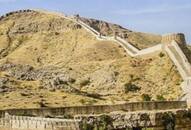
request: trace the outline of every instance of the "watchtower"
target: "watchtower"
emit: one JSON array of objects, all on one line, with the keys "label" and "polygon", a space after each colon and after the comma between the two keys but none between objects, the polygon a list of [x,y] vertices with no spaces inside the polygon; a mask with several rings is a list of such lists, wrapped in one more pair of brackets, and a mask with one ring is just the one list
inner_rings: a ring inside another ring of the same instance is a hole
[{"label": "watchtower", "polygon": [[186,45],[186,42],[185,37],[183,33],[176,33],[172,34],[167,34],[162,36],[162,41],[161,42],[165,44],[169,44],[170,43],[174,40],[175,41],[180,45],[182,46]]}]

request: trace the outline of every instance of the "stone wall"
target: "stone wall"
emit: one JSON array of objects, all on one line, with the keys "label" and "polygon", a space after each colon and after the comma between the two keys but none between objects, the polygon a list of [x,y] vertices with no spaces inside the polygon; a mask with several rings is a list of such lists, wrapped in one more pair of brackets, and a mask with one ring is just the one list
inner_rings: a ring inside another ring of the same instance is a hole
[{"label": "stone wall", "polygon": [[0,20],[1,20],[11,15],[19,13],[28,12],[35,12],[33,10],[27,9],[26,10],[22,10],[14,11],[7,13],[4,15],[0,16]]},{"label": "stone wall", "polygon": [[52,117],[61,116],[65,115],[66,116],[72,116],[80,114],[92,114],[92,113],[96,114],[107,113],[115,111],[131,111],[150,110],[160,110],[175,109],[179,109],[186,108],[187,106],[185,101],[155,101],[157,102],[152,101],[150,102],[137,102],[121,104],[113,105],[103,105],[85,106],[79,106],[69,107],[57,108],[53,108],[27,109],[12,109],[1,111],[0,112],[2,116],[6,112],[12,115],[29,116]]},{"label": "stone wall", "polygon": [[163,45],[164,44],[157,44],[159,45],[155,45],[155,46],[144,49],[140,50],[136,55],[137,56],[141,56],[153,53],[160,52],[161,52]]},{"label": "stone wall", "polygon": [[157,110],[147,111],[125,112],[117,112],[102,114],[79,115],[77,115],[73,118],[69,119],[63,119],[47,118],[35,117],[19,116],[15,116],[7,114],[5,114],[5,116],[0,118],[0,130],[80,130],[84,129],[85,130],[93,130],[93,128],[102,128],[110,130],[111,129],[113,130],[138,128],[143,129],[148,128],[152,128],[152,130],[190,130],[191,128],[191,110],[189,109],[174,109],[170,110]]},{"label": "stone wall", "polygon": [[170,34],[164,35],[163,34],[161,43],[165,43],[169,44],[170,43],[174,40],[175,41],[179,44],[181,45],[185,45],[186,43],[185,37],[183,33],[178,33],[176,34]]},{"label": "stone wall", "polygon": [[15,130],[79,130],[80,128],[79,121],[72,119],[59,119],[49,118],[33,117],[19,116],[7,115],[6,113],[6,116],[2,118],[0,118],[0,129],[2,128],[4,130],[4,129]]}]

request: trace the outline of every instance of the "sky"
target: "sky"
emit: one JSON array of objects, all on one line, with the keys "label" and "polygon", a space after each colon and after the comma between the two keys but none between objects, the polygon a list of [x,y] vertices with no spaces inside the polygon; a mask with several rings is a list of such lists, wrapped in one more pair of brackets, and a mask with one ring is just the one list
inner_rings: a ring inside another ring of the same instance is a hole
[{"label": "sky", "polygon": [[62,12],[69,15],[76,14],[80,14],[80,16],[88,17],[103,20],[114,23],[119,24],[127,28],[135,31],[146,32],[150,33],[163,34],[181,32],[186,35],[187,42],[191,44],[191,0],[0,0],[0,16],[10,11],[21,9],[42,9],[54,11]]}]

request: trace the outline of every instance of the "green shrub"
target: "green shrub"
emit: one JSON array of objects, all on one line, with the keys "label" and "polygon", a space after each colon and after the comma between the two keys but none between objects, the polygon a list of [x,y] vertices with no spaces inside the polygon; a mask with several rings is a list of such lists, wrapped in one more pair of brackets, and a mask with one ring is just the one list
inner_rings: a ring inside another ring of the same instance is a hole
[{"label": "green shrub", "polygon": [[131,83],[127,83],[124,85],[125,93],[132,92],[136,92],[140,90],[140,87],[136,86],[138,85],[133,84],[130,82]]},{"label": "green shrub", "polygon": [[77,81],[75,80],[77,79],[71,78],[69,82],[71,83],[75,83]]},{"label": "green shrub", "polygon": [[150,95],[146,94],[142,94],[142,96],[141,96],[143,101],[151,101],[151,99]]},{"label": "green shrub", "polygon": [[83,99],[81,99],[78,101],[82,104],[85,104],[87,102]]},{"label": "green shrub", "polygon": [[60,33],[59,32],[55,32],[55,35],[59,35]]},{"label": "green shrub", "polygon": [[159,57],[161,57],[161,58],[165,56],[165,54],[161,52],[159,53]]},{"label": "green shrub", "polygon": [[166,99],[161,95],[157,95],[156,98],[157,100],[161,101],[165,101]]},{"label": "green shrub", "polygon": [[81,129],[84,130],[94,130],[94,126],[91,124],[87,123],[87,120],[83,120],[81,126],[82,124]]},{"label": "green shrub", "polygon": [[20,95],[23,96],[29,96],[30,94],[25,92],[21,92]]},{"label": "green shrub", "polygon": [[180,85],[182,83],[179,82],[177,83],[176,84],[176,85]]},{"label": "green shrub", "polygon": [[110,116],[106,115],[101,115],[99,121],[98,125],[99,123],[98,128],[100,130],[108,130],[111,124],[112,124],[112,120]]},{"label": "green shrub", "polygon": [[129,75],[131,81],[132,80],[134,79],[134,75],[132,74]]},{"label": "green shrub", "polygon": [[84,105],[92,105],[96,103],[98,101],[94,99],[92,100],[80,99],[79,102]]},{"label": "green shrub", "polygon": [[176,120],[175,122],[175,117],[174,113],[170,112],[165,112],[162,116],[162,122],[165,129],[166,130],[174,130],[175,128],[175,124]]},{"label": "green shrub", "polygon": [[114,75],[117,76],[119,75],[119,72],[115,71],[114,70]]},{"label": "green shrub", "polygon": [[84,79],[86,80],[82,80],[80,83],[81,88],[82,87],[87,85],[91,82],[90,81],[89,79]]},{"label": "green shrub", "polygon": [[47,104],[42,101],[38,102],[36,102],[40,105],[38,106],[42,108],[43,107],[49,107],[46,105]]}]

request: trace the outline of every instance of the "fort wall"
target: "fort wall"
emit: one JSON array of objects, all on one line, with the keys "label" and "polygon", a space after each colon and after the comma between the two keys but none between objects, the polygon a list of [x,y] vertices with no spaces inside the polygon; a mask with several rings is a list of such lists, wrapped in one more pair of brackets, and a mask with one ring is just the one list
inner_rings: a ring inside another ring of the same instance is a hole
[{"label": "fort wall", "polygon": [[35,117],[20,116],[6,115],[4,116],[6,117],[0,118],[0,129],[2,128],[4,130],[4,129],[11,130],[80,130],[79,126],[79,121],[71,119],[59,119]]},{"label": "fort wall", "polygon": [[114,113],[100,114],[82,115],[78,115],[73,118],[69,119],[57,119],[49,118],[35,117],[19,116],[15,116],[7,114],[6,113],[4,117],[0,118],[0,130],[81,130],[85,124],[86,125],[96,127],[95,124],[99,126],[104,122],[100,122],[100,120],[103,121],[103,116],[107,117],[107,119],[111,119],[112,122],[105,122],[104,121],[105,125],[109,125],[108,123],[112,124],[112,128],[117,130],[122,128],[126,129],[127,128],[140,128],[144,129],[146,128],[150,128],[154,130],[163,130],[168,128],[170,130],[170,129],[177,130],[190,130],[191,126],[191,116],[190,118],[191,111],[188,109],[173,109],[171,110],[146,111],[128,112],[122,112]]},{"label": "fort wall", "polygon": [[177,42],[177,43],[181,45],[185,45],[186,43],[185,37],[183,33],[177,33],[175,34],[167,34],[162,36],[162,41],[160,42],[165,43],[167,43],[168,44],[172,42],[173,40]]},{"label": "fort wall", "polygon": [[80,114],[94,114],[109,113],[115,111],[132,111],[151,110],[162,110],[175,109],[179,109],[186,108],[187,106],[186,101],[155,101],[157,102],[152,101],[150,102],[135,102],[122,104],[112,105],[102,105],[84,106],[65,107],[61,108],[43,108],[37,109],[39,108],[33,109],[12,109],[0,111],[1,115],[4,115],[4,113],[8,113],[11,115],[30,116],[50,117],[62,116],[65,115],[72,116]]}]

